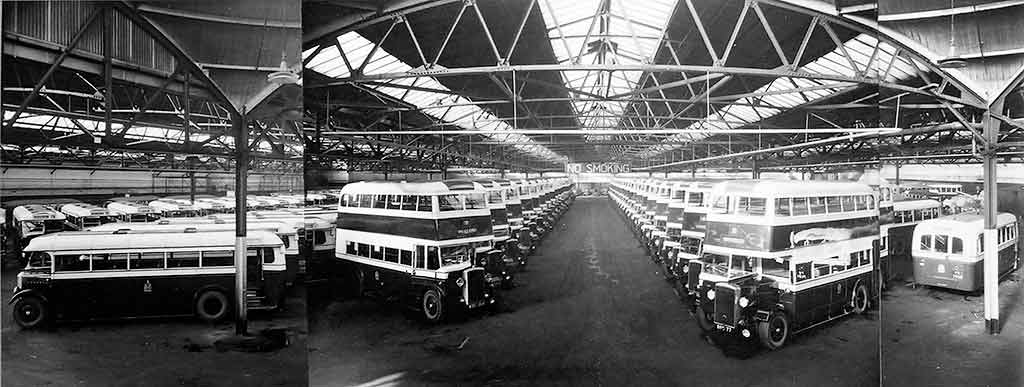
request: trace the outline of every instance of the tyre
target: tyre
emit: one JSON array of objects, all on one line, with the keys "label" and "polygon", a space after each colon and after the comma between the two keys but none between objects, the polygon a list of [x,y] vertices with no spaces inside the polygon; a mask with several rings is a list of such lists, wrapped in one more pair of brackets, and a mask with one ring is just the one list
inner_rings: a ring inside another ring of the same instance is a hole
[{"label": "tyre", "polygon": [[444,319],[445,309],[443,299],[439,290],[432,288],[425,291],[422,297],[421,304],[421,309],[424,320],[430,323],[439,323]]},{"label": "tyre", "polygon": [[711,332],[715,330],[715,325],[710,317],[708,313],[704,312],[702,308],[699,305],[694,315],[697,324],[702,331],[706,333]]},{"label": "tyre", "polygon": [[222,320],[228,316],[230,309],[230,304],[226,295],[220,291],[204,291],[196,300],[195,310],[197,317],[206,322],[214,323]]},{"label": "tyre", "polygon": [[851,298],[852,312],[855,314],[862,314],[869,308],[869,300],[868,291],[865,285],[859,282],[854,289]]},{"label": "tyre", "polygon": [[17,299],[13,306],[12,311],[15,322],[24,329],[32,329],[40,327],[48,321],[49,317],[48,305],[41,298],[34,296],[25,296]]},{"label": "tyre", "polygon": [[771,350],[775,350],[784,346],[788,340],[790,332],[790,323],[788,318],[784,312],[775,312],[769,317],[768,321],[764,321],[758,322],[757,329],[759,338],[763,346]]}]

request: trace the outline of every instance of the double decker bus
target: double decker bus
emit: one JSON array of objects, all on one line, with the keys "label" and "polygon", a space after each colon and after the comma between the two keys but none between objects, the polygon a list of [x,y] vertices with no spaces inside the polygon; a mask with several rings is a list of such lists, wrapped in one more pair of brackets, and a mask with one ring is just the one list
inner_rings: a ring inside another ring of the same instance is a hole
[{"label": "double decker bus", "polygon": [[68,203],[59,206],[59,210],[66,216],[66,222],[73,230],[82,230],[86,228],[117,221],[117,216],[113,214],[107,209],[95,205],[84,203]]},{"label": "double decker bus", "polygon": [[723,182],[715,187],[711,211],[707,217],[707,230],[701,260],[690,262],[690,272],[699,271],[699,283],[694,300],[695,319],[702,330],[731,333],[753,341],[755,337],[768,349],[783,347],[792,335],[851,313],[863,313],[876,295],[873,284],[877,277],[875,273],[879,238],[878,211],[875,191],[865,184],[838,182],[752,180]]},{"label": "double decker bus", "polygon": [[487,204],[491,213],[494,251],[493,258],[488,260],[487,271],[492,274],[492,278],[496,278],[502,287],[507,288],[512,287],[513,277],[512,271],[518,262],[515,257],[517,240],[512,237],[509,218],[509,211],[506,202],[508,188],[495,180],[476,180],[488,194]]},{"label": "double decker bus", "polygon": [[681,295],[691,295],[696,290],[697,278],[699,271],[690,272],[690,262],[698,260],[702,257],[703,244],[707,228],[707,218],[711,205],[711,196],[715,183],[706,181],[696,181],[689,183],[685,190],[685,195],[681,212],[675,220],[680,224],[678,244],[669,252],[671,259],[671,265],[669,269],[676,279],[675,286]]},{"label": "double decker bus", "polygon": [[497,179],[493,181],[503,188],[503,190],[508,219],[510,240],[506,245],[511,257],[516,261],[519,266],[524,266],[526,257],[523,247],[523,242],[519,239],[522,237],[524,226],[523,204],[520,198],[518,190],[514,182],[504,179]]},{"label": "double decker bus", "polygon": [[[17,275],[17,286],[10,302],[15,322],[23,328],[35,328],[56,320],[76,320],[194,315],[206,321],[215,322],[227,317],[237,306],[233,301],[236,268],[234,264],[235,232],[217,232],[199,233],[63,232],[34,238],[24,250],[29,264]],[[275,309],[283,298],[282,274],[285,266],[281,240],[273,232],[257,231],[247,236],[247,308],[252,309]]]},{"label": "double decker bus", "polygon": [[350,281],[356,294],[398,300],[407,307],[418,311],[427,322],[440,322],[454,309],[473,309],[495,304],[496,295],[487,278],[485,270],[487,255],[477,255],[482,251],[489,250],[492,239],[491,214],[486,203],[486,192],[467,182],[372,182],[348,183],[342,190],[341,202],[338,209],[336,253],[339,274]]},{"label": "double decker bus", "polygon": [[12,211],[12,216],[11,221],[15,239],[17,246],[22,247],[26,246],[30,240],[38,236],[46,234],[64,231],[65,227],[66,215],[48,206],[37,204],[28,204],[16,207]]},{"label": "double decker bus", "polygon": [[539,213],[538,201],[534,185],[530,184],[526,179],[513,180],[513,185],[518,192],[521,203],[523,218],[523,226],[518,237],[520,248],[520,253],[523,257],[521,266],[529,263],[527,258],[536,248],[539,236],[538,231],[538,211]]},{"label": "double decker bus", "polygon": [[653,220],[653,226],[648,237],[648,251],[655,262],[660,264],[660,256],[659,252],[663,241],[667,235],[668,207],[671,197],[671,189],[674,184],[672,181],[663,180],[658,182],[653,189],[655,197]]},{"label": "double decker bus", "polygon": [[136,223],[143,222],[152,222],[160,219],[161,215],[159,211],[143,203],[128,201],[115,200],[107,203],[107,208],[111,214],[115,216],[118,221],[123,222]]},{"label": "double decker bus", "polygon": [[[983,286],[984,272],[983,268],[984,252],[984,215],[972,213],[961,213],[923,221],[914,228],[912,256],[914,281],[918,284],[970,292],[976,291]],[[1019,238],[1017,220],[1013,214],[1000,212],[997,216],[997,226],[998,274],[1000,278],[1018,267],[1018,258],[1017,243]]]}]

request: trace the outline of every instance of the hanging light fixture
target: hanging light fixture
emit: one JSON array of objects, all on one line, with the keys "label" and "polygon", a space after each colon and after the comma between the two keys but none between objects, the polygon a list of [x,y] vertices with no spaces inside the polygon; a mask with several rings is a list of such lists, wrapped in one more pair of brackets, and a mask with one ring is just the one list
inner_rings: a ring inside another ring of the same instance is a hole
[{"label": "hanging light fixture", "polygon": [[268,82],[281,85],[292,84],[297,84],[299,81],[299,75],[291,70],[288,66],[286,59],[286,53],[282,51],[282,61],[281,59],[279,70],[271,73],[267,76]]},{"label": "hanging light fixture", "polygon": [[950,0],[950,42],[949,55],[946,57],[938,60],[938,64],[940,68],[953,69],[965,68],[967,64],[966,60],[959,56],[956,52],[954,21],[955,17],[954,2],[956,0]]}]

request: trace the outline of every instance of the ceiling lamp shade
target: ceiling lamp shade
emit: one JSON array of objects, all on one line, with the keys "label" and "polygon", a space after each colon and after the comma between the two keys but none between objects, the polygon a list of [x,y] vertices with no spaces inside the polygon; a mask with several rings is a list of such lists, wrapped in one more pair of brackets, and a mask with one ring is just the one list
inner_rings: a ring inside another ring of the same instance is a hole
[{"label": "ceiling lamp shade", "polygon": [[947,57],[939,59],[937,62],[940,68],[949,69],[956,69],[963,68],[967,66],[966,60],[956,54],[956,44],[954,24],[954,17],[955,13],[952,12],[954,8],[954,0],[950,0],[950,7],[951,12],[950,17],[950,45],[949,54]]},{"label": "ceiling lamp shade", "polygon": [[268,82],[279,85],[296,84],[299,82],[299,75],[293,72],[288,68],[285,56],[283,52],[279,70],[271,73],[267,76]]}]

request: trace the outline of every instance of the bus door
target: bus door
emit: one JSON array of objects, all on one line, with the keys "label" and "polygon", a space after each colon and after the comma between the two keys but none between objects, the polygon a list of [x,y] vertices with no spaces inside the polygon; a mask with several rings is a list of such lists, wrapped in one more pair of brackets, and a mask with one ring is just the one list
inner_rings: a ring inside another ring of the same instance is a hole
[{"label": "bus door", "polygon": [[934,234],[936,235],[921,235],[919,242],[921,251],[921,257],[914,257],[919,260],[923,258],[925,262],[918,262],[919,270],[923,270],[924,277],[935,279],[942,281],[954,281],[952,270],[954,263],[950,261],[951,256],[950,251],[951,239],[957,240],[960,253],[962,253],[962,240],[959,238],[951,238],[947,235]]},{"label": "bus door", "polygon": [[262,263],[266,260],[272,262],[274,258],[273,255],[273,250],[269,248],[261,248],[253,249],[251,248],[247,250],[246,267],[246,279],[247,289],[255,289],[262,288],[264,278],[263,276]]}]

